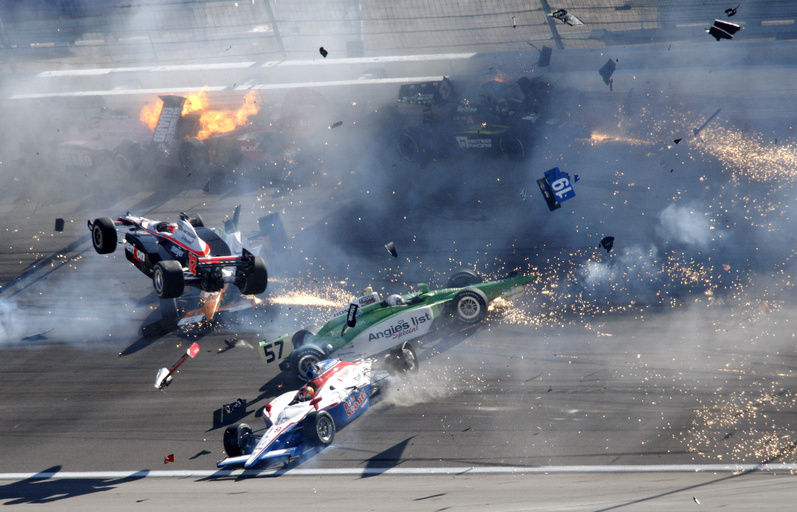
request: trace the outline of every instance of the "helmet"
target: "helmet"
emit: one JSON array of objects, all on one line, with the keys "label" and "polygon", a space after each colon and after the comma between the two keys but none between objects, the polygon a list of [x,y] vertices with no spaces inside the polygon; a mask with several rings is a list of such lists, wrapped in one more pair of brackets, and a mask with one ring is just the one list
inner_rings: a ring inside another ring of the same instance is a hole
[{"label": "helmet", "polygon": [[405,303],[404,299],[399,295],[398,294],[395,294],[388,296],[387,301],[388,306],[393,306],[404,305]]},{"label": "helmet", "polygon": [[298,391],[297,395],[298,401],[303,402],[312,399],[314,395],[314,391],[313,387],[309,385],[305,385]]}]

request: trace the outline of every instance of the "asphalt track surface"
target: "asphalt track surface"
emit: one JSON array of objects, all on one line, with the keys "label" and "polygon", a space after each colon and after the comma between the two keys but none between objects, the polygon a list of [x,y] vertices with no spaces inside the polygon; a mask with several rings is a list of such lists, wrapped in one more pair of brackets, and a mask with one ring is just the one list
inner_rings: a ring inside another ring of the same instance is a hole
[{"label": "asphalt track surface", "polygon": [[[492,181],[502,164],[480,160],[479,173],[466,169],[441,192],[419,194],[402,178],[385,187],[340,175],[207,196],[199,178],[182,177],[180,186],[145,186],[115,194],[113,184],[91,180],[103,194],[81,190],[56,193],[37,183],[11,181],[2,204],[4,335],[0,389],[1,503],[72,510],[124,510],[145,507],[214,510],[229,506],[322,507],[331,510],[659,510],[691,506],[732,509],[789,508],[793,495],[794,353],[790,320],[794,307],[788,264],[774,265],[756,248],[737,256],[726,246],[708,254],[750,271],[737,287],[661,287],[673,300],[647,307],[627,303],[619,291],[610,301],[544,302],[566,285],[547,268],[580,257],[605,234],[627,239],[657,231],[657,212],[680,194],[701,201],[705,181],[723,176],[718,169],[693,159],[713,150],[690,138],[690,153],[668,142],[698,126],[717,108],[723,107],[725,127],[780,138],[781,147],[791,148],[790,113],[778,107],[790,97],[788,64],[755,67],[755,104],[743,103],[753,85],[726,61],[708,71],[693,68],[619,69],[611,95],[595,72],[606,57],[598,54],[589,73],[554,67],[546,76],[559,95],[545,147],[533,155],[534,170]],[[494,275],[528,265],[544,277],[518,305],[499,304],[487,323],[470,329],[446,322],[418,346],[423,372],[394,387],[361,419],[337,433],[333,446],[290,463],[246,474],[215,471],[225,424],[241,420],[259,426],[258,408],[293,383],[260,363],[255,344],[316,320],[365,286],[396,292],[423,280],[438,285],[449,271],[469,264]],[[150,341],[139,330],[159,316],[149,283],[118,254],[102,258],[91,250],[85,219],[124,213],[173,218],[181,211],[199,211],[210,225],[220,223],[236,204],[244,204],[243,229],[254,230],[257,216],[280,210],[291,240],[288,253],[270,258],[271,283],[262,308],[210,331],[172,334]],[[583,175],[576,206],[550,214],[532,186],[544,163],[586,168],[594,147],[608,163]],[[632,107],[657,120],[608,141],[593,134],[613,126],[606,113]],[[173,364],[194,340],[203,348],[164,393],[151,388],[157,368]],[[778,202],[781,217],[749,207],[752,226],[774,225],[784,246],[794,241],[787,224],[791,200]],[[244,397],[247,409],[231,418],[224,415],[222,405]],[[697,264],[678,268],[687,278],[714,279]],[[401,257],[394,262],[381,246],[395,239]],[[395,190],[422,198],[417,204],[393,200]],[[55,217],[67,217],[66,231],[52,232]],[[456,205],[437,209],[429,203],[453,197]],[[661,92],[689,80],[689,92]],[[728,83],[721,98],[713,92],[712,81]],[[665,184],[671,167],[681,173],[676,184]],[[762,246],[760,251],[791,253],[783,247]],[[563,218],[576,227],[561,237]],[[666,117],[675,128],[653,129]],[[791,154],[768,161],[774,168]]]}]

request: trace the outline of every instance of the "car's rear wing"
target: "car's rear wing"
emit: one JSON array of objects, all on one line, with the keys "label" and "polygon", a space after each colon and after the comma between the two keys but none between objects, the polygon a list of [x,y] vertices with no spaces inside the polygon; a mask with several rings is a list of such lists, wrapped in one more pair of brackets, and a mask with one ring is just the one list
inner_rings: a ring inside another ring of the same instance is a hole
[{"label": "car's rear wing", "polygon": [[182,115],[185,98],[180,96],[159,96],[163,103],[159,118],[152,139],[153,144],[162,144],[169,148],[175,137],[176,131]]},{"label": "car's rear wing", "polygon": [[400,87],[398,98],[399,102],[415,104],[427,106],[432,105],[439,105],[447,102],[454,92],[453,85],[449,79],[445,77],[441,80],[424,82],[412,84],[405,84]]}]

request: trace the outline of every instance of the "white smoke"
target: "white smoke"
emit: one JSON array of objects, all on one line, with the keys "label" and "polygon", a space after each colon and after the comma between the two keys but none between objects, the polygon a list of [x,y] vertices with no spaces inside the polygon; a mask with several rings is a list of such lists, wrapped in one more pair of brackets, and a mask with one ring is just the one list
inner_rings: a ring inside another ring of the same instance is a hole
[{"label": "white smoke", "polygon": [[656,227],[657,234],[667,241],[673,241],[703,250],[708,249],[712,240],[712,226],[705,212],[701,211],[696,204],[680,205],[673,203],[659,213],[659,223]]}]

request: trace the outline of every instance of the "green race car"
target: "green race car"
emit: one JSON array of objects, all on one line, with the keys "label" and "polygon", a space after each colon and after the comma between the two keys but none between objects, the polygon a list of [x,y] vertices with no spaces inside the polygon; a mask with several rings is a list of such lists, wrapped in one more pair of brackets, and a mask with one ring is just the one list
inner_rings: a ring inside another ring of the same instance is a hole
[{"label": "green race car", "polygon": [[335,312],[323,327],[302,329],[291,336],[286,334],[276,340],[260,342],[260,354],[266,364],[278,363],[281,371],[291,371],[301,380],[306,380],[317,362],[331,357],[352,362],[387,351],[388,368],[405,371],[414,370],[417,365],[414,351],[409,341],[428,333],[435,319],[449,312],[462,322],[473,325],[487,317],[489,303],[500,297],[510,300],[524,294],[526,285],[537,279],[535,275],[511,275],[507,278],[485,282],[471,270],[460,270],[450,277],[445,288],[430,292],[428,284],[418,284],[419,290],[405,295],[392,295],[382,302],[378,293],[367,290],[365,295],[354,300],[347,307]]}]

